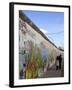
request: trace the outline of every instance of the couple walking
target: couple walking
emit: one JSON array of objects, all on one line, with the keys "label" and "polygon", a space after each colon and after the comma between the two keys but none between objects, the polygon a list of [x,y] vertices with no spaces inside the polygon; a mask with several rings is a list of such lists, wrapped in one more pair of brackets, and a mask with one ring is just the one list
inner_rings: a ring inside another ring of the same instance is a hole
[{"label": "couple walking", "polygon": [[56,70],[61,70],[61,66],[62,60],[62,55],[60,53],[60,55],[56,57]]}]

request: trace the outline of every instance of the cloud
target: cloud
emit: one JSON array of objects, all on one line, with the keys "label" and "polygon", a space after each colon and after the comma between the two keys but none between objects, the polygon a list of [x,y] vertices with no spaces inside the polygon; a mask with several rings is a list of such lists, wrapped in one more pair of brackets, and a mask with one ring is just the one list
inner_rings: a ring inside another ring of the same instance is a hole
[{"label": "cloud", "polygon": [[60,46],[63,47],[63,44],[60,43],[60,41],[58,41],[53,37],[49,35],[48,36],[48,31],[47,31],[44,29],[40,28],[40,29],[46,36],[46,37],[58,47]]},{"label": "cloud", "polygon": [[48,31],[46,31],[46,30],[41,28],[40,30],[45,34],[48,39],[54,43],[55,43],[54,39],[50,36],[48,35]]},{"label": "cloud", "polygon": [[47,31],[44,29],[40,28],[40,29],[48,38],[48,31]]},{"label": "cloud", "polygon": [[41,31],[45,34],[49,33],[44,29],[40,28]]}]

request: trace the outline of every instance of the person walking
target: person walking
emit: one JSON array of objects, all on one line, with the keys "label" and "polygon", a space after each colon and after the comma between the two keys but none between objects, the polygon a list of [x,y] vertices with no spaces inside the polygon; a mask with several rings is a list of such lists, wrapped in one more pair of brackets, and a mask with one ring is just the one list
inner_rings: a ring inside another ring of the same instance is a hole
[{"label": "person walking", "polygon": [[59,68],[61,71],[61,67],[62,59],[62,55],[60,53],[59,60]]},{"label": "person walking", "polygon": [[56,70],[60,69],[59,68],[59,56],[57,56],[56,59]]}]

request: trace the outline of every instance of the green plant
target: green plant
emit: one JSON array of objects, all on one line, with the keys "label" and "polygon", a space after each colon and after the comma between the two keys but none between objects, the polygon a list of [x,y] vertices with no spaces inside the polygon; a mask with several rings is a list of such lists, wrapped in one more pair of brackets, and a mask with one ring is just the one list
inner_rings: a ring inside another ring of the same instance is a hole
[{"label": "green plant", "polygon": [[56,51],[55,50],[51,50],[49,54],[49,57],[48,58],[51,63],[54,63],[56,59]]},{"label": "green plant", "polygon": [[19,73],[22,69],[22,66],[23,65],[19,64]]},{"label": "green plant", "polygon": [[37,52],[38,50],[37,55],[37,60],[38,68],[42,67],[43,65],[42,57],[41,52],[41,51],[38,47]]},{"label": "green plant", "polygon": [[28,56],[28,60],[26,72],[26,77],[27,79],[32,78],[36,78],[37,76],[38,71],[37,70],[37,65],[36,56],[36,52],[35,54],[36,49],[33,43],[31,49],[29,52]]}]

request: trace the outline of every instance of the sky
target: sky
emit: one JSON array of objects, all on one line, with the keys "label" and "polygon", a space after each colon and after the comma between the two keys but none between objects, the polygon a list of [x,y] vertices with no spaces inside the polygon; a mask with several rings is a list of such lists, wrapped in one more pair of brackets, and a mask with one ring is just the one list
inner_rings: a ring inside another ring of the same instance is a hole
[{"label": "sky", "polygon": [[27,16],[28,16],[31,21],[46,35],[55,45],[59,47],[60,45],[60,47],[64,47],[64,13],[62,12],[55,12],[41,11],[23,11],[26,15]]}]

